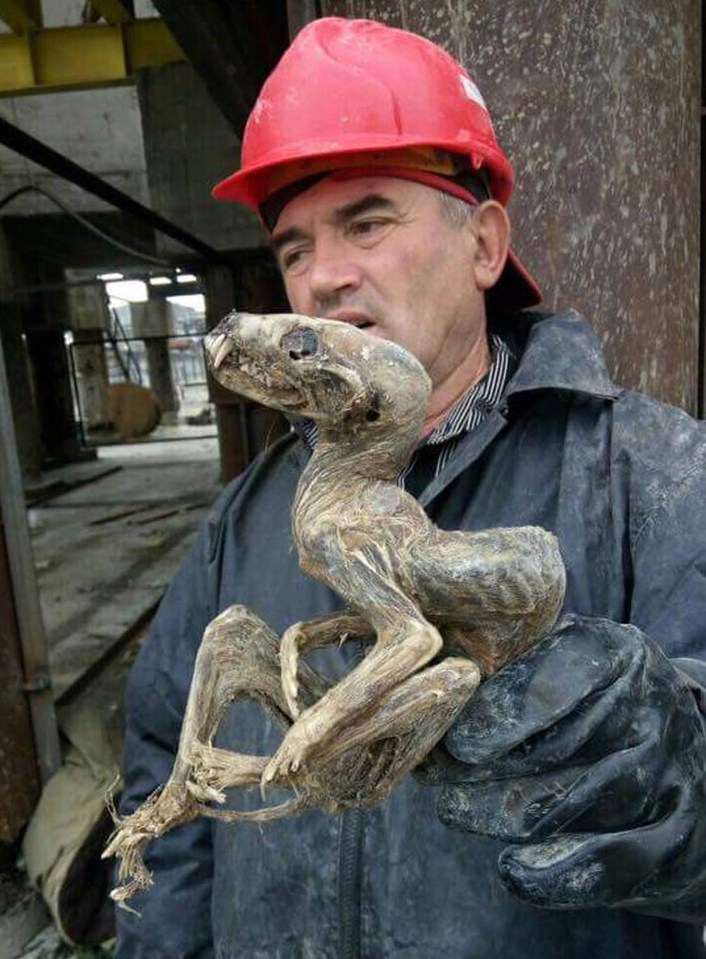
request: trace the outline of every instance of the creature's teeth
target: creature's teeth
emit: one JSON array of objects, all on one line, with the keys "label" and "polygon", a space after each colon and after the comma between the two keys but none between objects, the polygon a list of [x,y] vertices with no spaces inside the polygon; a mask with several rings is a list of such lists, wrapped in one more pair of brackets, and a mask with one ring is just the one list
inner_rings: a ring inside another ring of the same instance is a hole
[{"label": "creature's teeth", "polygon": [[215,370],[218,370],[220,366],[225,359],[234,349],[234,345],[232,341],[223,335],[223,340],[216,341],[212,347],[213,365]]},{"label": "creature's teeth", "polygon": [[226,338],[226,335],[221,333],[216,335],[211,334],[207,336],[205,341],[208,352],[213,357]]}]

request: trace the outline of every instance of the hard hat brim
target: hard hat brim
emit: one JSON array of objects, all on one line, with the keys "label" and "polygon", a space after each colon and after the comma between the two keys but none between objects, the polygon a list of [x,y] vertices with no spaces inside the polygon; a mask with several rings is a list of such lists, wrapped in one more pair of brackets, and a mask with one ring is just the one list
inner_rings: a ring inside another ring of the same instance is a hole
[{"label": "hard hat brim", "polygon": [[[432,147],[452,153],[458,150],[458,141],[432,142],[424,137],[368,136],[361,143],[324,140],[315,143],[309,141],[302,147],[301,156],[290,146],[284,150],[272,152],[256,164],[249,165],[220,181],[212,190],[213,197],[223,201],[238,202],[257,210],[269,194],[272,176],[285,168],[292,169],[292,181],[306,175],[305,169],[297,172],[297,165],[300,161],[304,166],[313,159],[330,159],[334,169],[338,157],[359,153],[370,153],[408,147]],[[474,157],[474,166],[486,172],[493,197],[504,205],[509,201],[513,187],[513,175],[511,166],[499,149],[492,165],[487,163],[489,148],[485,144],[483,153],[475,154],[471,143],[467,151]]]}]

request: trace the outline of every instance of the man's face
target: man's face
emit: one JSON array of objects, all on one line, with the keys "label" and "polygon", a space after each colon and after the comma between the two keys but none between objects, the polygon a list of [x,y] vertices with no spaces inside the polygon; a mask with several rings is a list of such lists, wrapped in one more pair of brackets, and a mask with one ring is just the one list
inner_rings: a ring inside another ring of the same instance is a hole
[{"label": "man's face", "polygon": [[435,387],[447,380],[481,336],[485,336],[485,308],[483,292],[478,286],[473,265],[477,241],[471,224],[461,227],[451,224],[442,211],[439,192],[419,183],[388,177],[378,176],[338,181],[326,178],[288,203],[281,214],[271,239],[284,279],[289,302],[294,312],[349,322],[404,346],[424,364]]}]

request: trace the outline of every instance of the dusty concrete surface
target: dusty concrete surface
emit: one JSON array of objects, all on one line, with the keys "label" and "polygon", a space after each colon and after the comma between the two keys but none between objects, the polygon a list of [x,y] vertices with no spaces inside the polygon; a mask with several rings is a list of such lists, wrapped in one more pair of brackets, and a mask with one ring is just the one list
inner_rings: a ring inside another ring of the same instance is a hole
[{"label": "dusty concrete surface", "polygon": [[215,438],[101,448],[97,467],[118,466],[122,468],[32,508],[29,515],[42,607],[50,649],[51,673],[56,698],[64,696],[85,670],[101,662],[114,646],[158,601],[170,581],[199,524],[219,492],[217,446]]}]

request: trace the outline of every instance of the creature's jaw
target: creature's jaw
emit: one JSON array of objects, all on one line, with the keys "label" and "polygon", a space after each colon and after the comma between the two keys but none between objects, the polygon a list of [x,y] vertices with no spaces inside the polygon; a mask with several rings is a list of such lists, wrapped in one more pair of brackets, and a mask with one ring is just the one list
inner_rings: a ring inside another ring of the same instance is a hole
[{"label": "creature's jaw", "polygon": [[267,362],[267,354],[260,354],[255,358],[234,339],[226,334],[217,330],[205,337],[204,342],[209,370],[216,380],[227,389],[285,413],[305,413],[309,403],[306,393],[278,370],[275,376],[273,364]]}]

